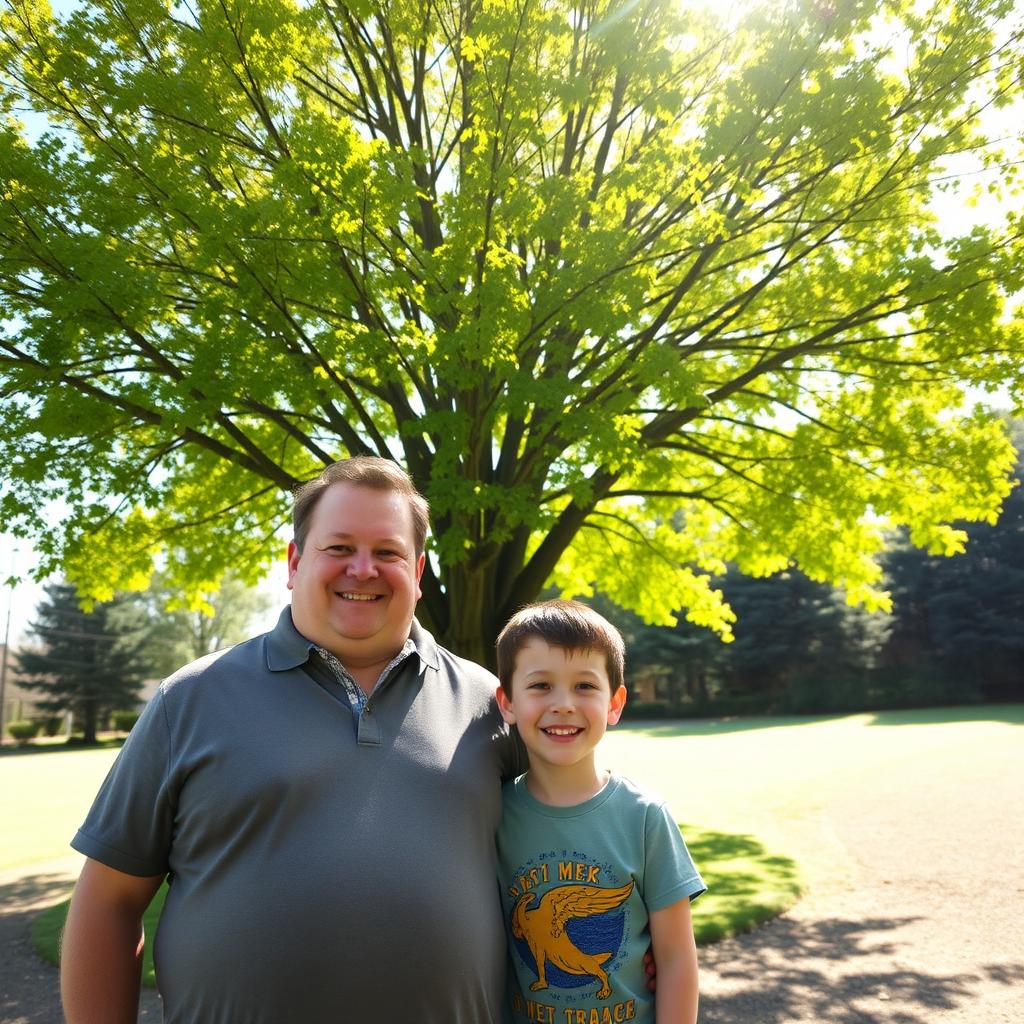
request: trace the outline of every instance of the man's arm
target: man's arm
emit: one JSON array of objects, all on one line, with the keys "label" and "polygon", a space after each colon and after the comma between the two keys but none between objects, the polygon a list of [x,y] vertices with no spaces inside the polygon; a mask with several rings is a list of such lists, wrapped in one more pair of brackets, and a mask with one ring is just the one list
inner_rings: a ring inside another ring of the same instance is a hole
[{"label": "man's arm", "polygon": [[653,955],[657,965],[657,986],[655,992],[656,1020],[662,1024],[696,1024],[698,1001],[698,969],[696,948],[693,933],[689,898],[685,898],[668,907],[650,913],[650,925]]},{"label": "man's arm", "polygon": [[134,1024],[137,1018],[143,943],[142,916],[163,880],[164,875],[140,877],[120,872],[92,859],[87,859],[75,888],[62,940],[61,959],[61,996],[67,1024]]}]

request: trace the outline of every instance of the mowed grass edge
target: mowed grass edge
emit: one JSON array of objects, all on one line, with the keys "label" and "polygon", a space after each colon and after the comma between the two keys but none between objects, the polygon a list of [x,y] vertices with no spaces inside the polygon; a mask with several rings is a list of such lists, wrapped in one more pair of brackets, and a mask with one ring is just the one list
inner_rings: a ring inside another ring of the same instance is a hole
[{"label": "mowed grass edge", "polygon": [[[798,868],[793,859],[768,851],[755,836],[727,833],[686,825],[681,828],[692,855],[708,886],[708,891],[695,902],[693,908],[694,931],[698,945],[706,945],[751,929],[786,910],[796,902],[802,890]],[[31,931],[32,943],[41,959],[56,966],[59,962],[60,939],[71,900],[65,900],[39,914],[33,921]],[[144,954],[143,985],[156,986],[152,957],[152,942],[167,891],[166,882],[159,890],[143,918],[147,941]]]},{"label": "mowed grass edge", "polygon": [[[984,742],[987,736],[1024,726],[1024,703],[795,718],[723,719],[626,723],[607,737],[616,768],[667,797],[681,818],[720,825],[718,830],[685,825],[682,832],[711,890],[694,904],[694,929],[701,946],[750,929],[791,907],[813,880],[842,874],[837,848],[808,839],[821,835],[820,823],[813,813],[817,793],[833,779],[859,775],[865,761],[883,763],[962,741]],[[58,856],[83,815],[113,753],[70,753],[0,759],[0,807],[4,820],[23,822],[19,831],[24,847],[5,852],[12,866]],[[33,940],[42,957],[56,964],[67,903],[46,910],[34,923]],[[146,916],[147,935],[153,936],[164,896],[161,890]],[[792,857],[772,853],[768,846],[799,856],[800,869]],[[152,984],[152,966],[147,957],[147,983]]]}]

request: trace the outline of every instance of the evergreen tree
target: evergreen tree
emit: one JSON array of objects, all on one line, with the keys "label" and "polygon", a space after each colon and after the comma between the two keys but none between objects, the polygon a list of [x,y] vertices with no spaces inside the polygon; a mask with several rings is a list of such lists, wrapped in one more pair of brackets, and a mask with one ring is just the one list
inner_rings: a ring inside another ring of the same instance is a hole
[{"label": "evergreen tree", "polygon": [[45,597],[37,609],[37,616],[29,631],[41,642],[38,649],[21,651],[17,656],[21,685],[44,695],[39,705],[49,713],[72,712],[82,729],[85,743],[95,743],[98,725],[110,711],[134,706],[141,681],[134,634],[125,631],[125,623],[117,624],[119,601],[97,604],[88,613],[80,607],[75,588],[62,581],[45,586]]},{"label": "evergreen tree", "polygon": [[[980,696],[995,699],[1017,699],[1024,693],[1024,493],[1019,485],[1007,498],[998,521],[993,524],[960,524],[967,538],[965,552],[950,559],[928,554],[912,547],[902,535],[896,539],[887,558],[887,571],[892,589],[896,617],[892,639],[884,655],[890,670],[915,676],[918,690],[924,687],[933,699],[959,700]],[[1019,450],[1024,450],[1024,427],[1018,422],[1013,431]],[[1018,461],[1018,476],[1024,476],[1024,457]]]},{"label": "evergreen tree", "polygon": [[722,584],[726,595],[737,616],[736,640],[723,654],[721,669],[723,689],[733,698],[752,705],[803,711],[829,710],[863,705],[868,701],[866,673],[871,664],[878,617],[850,607],[841,591],[825,583],[815,581],[792,569],[761,579],[751,579],[731,568]]},{"label": "evergreen tree", "polygon": [[783,710],[810,712],[864,708],[872,703],[873,670],[890,631],[890,617],[850,605],[841,590],[812,580],[793,570],[754,580],[732,568],[716,582],[737,614],[736,641],[725,645],[710,631],[685,620],[681,611],[675,627],[650,626],[631,613],[615,606],[600,592],[587,600],[621,629],[627,643],[627,674],[644,671],[657,679],[659,695],[674,711],[701,707],[711,712]]},{"label": "evergreen tree", "polygon": [[[655,699],[666,701],[671,711],[677,711],[688,705],[706,705],[711,697],[718,663],[726,649],[716,634],[687,620],[683,611],[679,611],[676,625],[671,627],[658,626],[645,623],[637,614],[617,605],[600,591],[584,599],[618,628],[622,634],[626,645],[626,679],[632,681],[642,674],[654,679],[656,688]],[[630,702],[634,705],[641,702],[631,693]],[[549,596],[557,596],[553,590]]]}]

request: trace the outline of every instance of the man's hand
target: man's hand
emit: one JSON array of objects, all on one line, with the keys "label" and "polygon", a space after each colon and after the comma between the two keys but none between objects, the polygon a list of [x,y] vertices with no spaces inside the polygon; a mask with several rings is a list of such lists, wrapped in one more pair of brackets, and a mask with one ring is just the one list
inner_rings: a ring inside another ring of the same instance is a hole
[{"label": "man's hand", "polygon": [[643,963],[647,979],[647,988],[654,993],[657,989],[657,966],[654,959],[653,948],[649,946],[643,957]]},{"label": "man's hand", "polygon": [[61,959],[61,994],[67,1024],[134,1024],[137,1018],[143,943],[142,916],[165,876],[136,877],[117,871],[91,859],[87,859],[74,892],[62,940]]}]

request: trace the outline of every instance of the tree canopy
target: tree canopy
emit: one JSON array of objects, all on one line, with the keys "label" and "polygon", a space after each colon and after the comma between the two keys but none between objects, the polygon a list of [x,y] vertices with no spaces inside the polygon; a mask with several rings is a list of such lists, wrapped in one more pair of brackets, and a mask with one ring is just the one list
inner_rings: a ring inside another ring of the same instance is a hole
[{"label": "tree canopy", "polygon": [[[505,617],[547,583],[584,595],[592,585],[653,622],[670,622],[675,609],[729,637],[731,613],[709,581],[727,561],[756,576],[796,565],[812,579],[839,582],[853,600],[885,604],[877,558],[885,530],[904,524],[914,545],[950,553],[964,538],[950,523],[995,518],[1014,456],[1002,425],[964,397],[1021,382],[1021,322],[1009,303],[1024,269],[1017,178],[1020,138],[992,139],[985,116],[1021,99],[1022,24],[1011,0],[784,0],[732,16],[670,0],[358,0],[97,0],[55,20],[45,0],[8,0],[0,16],[0,374],[0,515],[41,550],[40,573],[62,566],[84,592],[102,599],[119,586],[141,586],[162,546],[190,551],[164,568],[170,586],[200,592],[231,568],[252,580],[267,562],[293,486],[344,454],[377,453],[403,462],[432,503],[433,549],[419,614],[450,648],[481,659]],[[936,192],[962,186],[965,167],[1005,205],[991,223],[959,233],[937,215]],[[44,503],[59,495],[69,514],[53,523]]]},{"label": "tree canopy", "polygon": [[163,678],[188,662],[238,643],[252,635],[253,620],[266,611],[269,602],[266,594],[242,583],[231,573],[219,581],[215,592],[197,595],[202,604],[165,585],[162,573],[157,573],[148,589],[138,593],[123,593],[115,623],[133,632],[146,677]]}]

